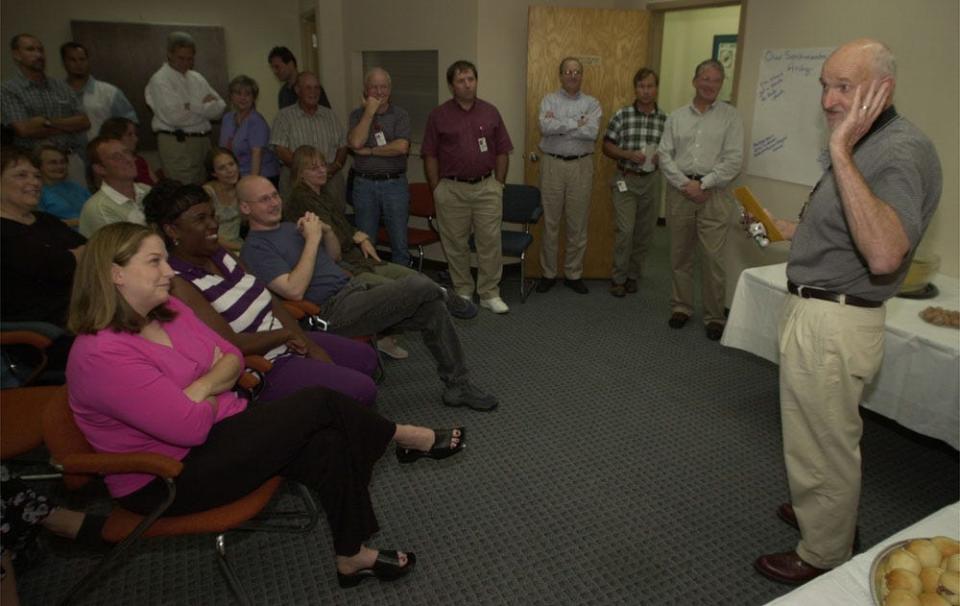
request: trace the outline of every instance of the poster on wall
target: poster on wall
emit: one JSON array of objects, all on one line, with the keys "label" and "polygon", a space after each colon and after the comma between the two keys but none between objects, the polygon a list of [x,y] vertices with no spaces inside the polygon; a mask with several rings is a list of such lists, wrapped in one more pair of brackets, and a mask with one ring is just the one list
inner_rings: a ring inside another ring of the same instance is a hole
[{"label": "poster on wall", "polygon": [[819,180],[826,161],[827,126],[821,112],[819,76],[822,64],[833,48],[806,48],[802,49],[766,49],[762,52],[755,101],[751,138],[747,159],[747,174],[812,186]]}]

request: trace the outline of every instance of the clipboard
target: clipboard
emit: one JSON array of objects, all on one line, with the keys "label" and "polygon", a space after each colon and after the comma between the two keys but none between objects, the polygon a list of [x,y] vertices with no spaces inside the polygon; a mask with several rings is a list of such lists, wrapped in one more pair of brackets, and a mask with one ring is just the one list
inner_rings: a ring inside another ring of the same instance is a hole
[{"label": "clipboard", "polygon": [[774,224],[770,217],[747,186],[742,186],[734,189],[733,195],[745,210],[757,220],[763,224],[767,232],[767,238],[772,242],[784,241],[784,237]]}]

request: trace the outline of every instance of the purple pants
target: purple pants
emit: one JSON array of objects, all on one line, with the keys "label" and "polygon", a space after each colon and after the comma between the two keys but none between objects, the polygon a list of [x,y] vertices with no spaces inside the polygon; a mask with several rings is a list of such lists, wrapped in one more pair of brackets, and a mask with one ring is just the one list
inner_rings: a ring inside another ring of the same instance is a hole
[{"label": "purple pants", "polygon": [[373,407],[376,401],[377,387],[372,377],[377,367],[377,355],[374,349],[368,344],[324,332],[307,332],[306,335],[327,352],[334,363],[329,363],[294,354],[276,359],[271,370],[266,374],[266,385],[260,396],[261,401],[269,401],[284,398],[306,388],[323,387],[342,394],[367,407]]}]

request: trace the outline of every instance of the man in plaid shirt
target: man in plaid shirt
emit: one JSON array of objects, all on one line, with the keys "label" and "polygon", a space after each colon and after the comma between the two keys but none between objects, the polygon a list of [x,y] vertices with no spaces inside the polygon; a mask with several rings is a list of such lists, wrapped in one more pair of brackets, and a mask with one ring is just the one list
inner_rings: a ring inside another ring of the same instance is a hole
[{"label": "man in plaid shirt", "polygon": [[620,297],[637,292],[637,279],[641,276],[643,262],[656,220],[656,209],[659,198],[657,172],[658,162],[656,151],[663,132],[666,115],[656,104],[659,79],[656,71],[643,67],[635,74],[634,81],[636,98],[634,103],[618,110],[610,121],[604,138],[603,151],[605,155],[617,161],[618,167],[612,183],[612,194],[617,230],[614,251],[614,266],[610,291],[613,296]]}]

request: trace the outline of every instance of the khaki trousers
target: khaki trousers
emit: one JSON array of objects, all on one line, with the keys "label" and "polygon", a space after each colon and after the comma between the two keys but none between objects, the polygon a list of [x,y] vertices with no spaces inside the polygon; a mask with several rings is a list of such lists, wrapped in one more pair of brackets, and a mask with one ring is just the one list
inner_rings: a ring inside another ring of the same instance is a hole
[{"label": "khaki trousers", "polygon": [[858,407],[863,389],[879,368],[883,356],[885,308],[864,308],[790,295],[786,301],[780,324],[780,392],[784,455],[792,502],[802,536],[796,550],[803,560],[819,568],[834,568],[850,558],[856,523],[861,485],[861,460],[859,444],[862,433],[862,422]]},{"label": "khaki trousers", "polygon": [[212,148],[209,136],[203,137],[185,137],[182,142],[178,141],[176,136],[164,133],[157,133],[158,151],[162,169],[166,178],[174,179],[186,184],[204,184],[209,178],[205,166],[206,159]]},{"label": "khaki trousers", "polygon": [[727,236],[729,215],[732,204],[729,194],[724,190],[714,190],[708,201],[702,204],[688,200],[676,189],[671,186],[667,191],[667,221],[671,237],[671,262],[673,281],[671,311],[693,315],[693,276],[694,256],[699,243],[704,323],[725,323],[724,309],[725,303],[725,272],[723,264],[723,250]]},{"label": "khaki trousers", "polygon": [[[643,175],[618,172],[614,174],[614,186],[612,190],[612,201],[615,215],[616,233],[614,251],[612,281],[617,284],[623,284],[627,279],[638,280],[642,273],[643,265],[657,218],[659,172]],[[615,183],[623,178],[628,190],[621,193]]]},{"label": "khaki trousers", "polygon": [[[454,288],[457,294],[472,297],[475,289],[481,300],[499,297],[499,284],[502,274],[502,253],[501,238],[503,185],[492,176],[474,184],[459,182],[442,178],[433,193],[437,215],[437,224]],[[474,236],[477,251],[478,275],[476,287],[471,273],[469,238],[472,232]]]},{"label": "khaki trousers", "polygon": [[587,243],[587,232],[594,167],[592,154],[576,160],[565,161],[543,153],[540,186],[544,217],[544,223],[541,240],[540,262],[544,278],[556,278],[557,272],[558,243],[561,218],[565,218],[566,243],[565,248],[564,277],[570,280],[582,278],[583,261]]}]

